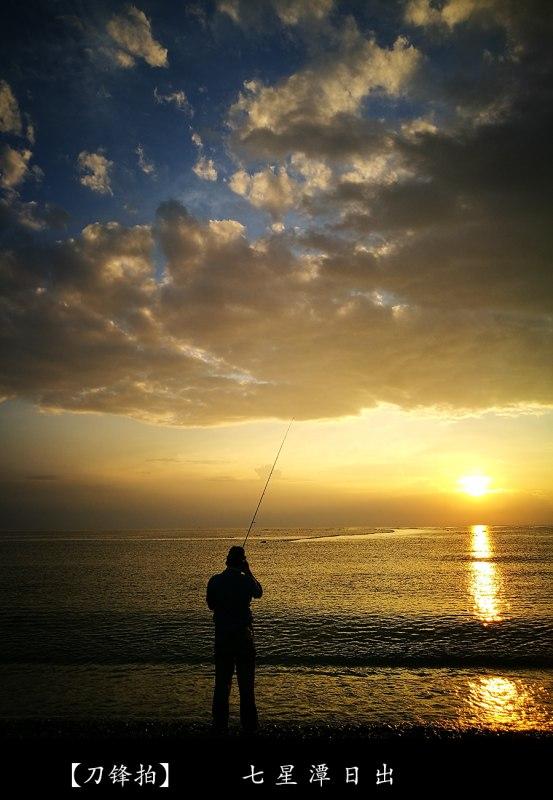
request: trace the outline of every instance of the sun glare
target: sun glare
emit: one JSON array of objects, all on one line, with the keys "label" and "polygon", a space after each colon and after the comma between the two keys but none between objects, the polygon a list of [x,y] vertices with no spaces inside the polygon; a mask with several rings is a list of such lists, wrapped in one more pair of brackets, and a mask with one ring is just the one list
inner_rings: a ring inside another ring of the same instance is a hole
[{"label": "sun glare", "polygon": [[479,497],[488,493],[491,481],[490,477],[479,474],[461,476],[458,481],[462,491],[474,497]]}]

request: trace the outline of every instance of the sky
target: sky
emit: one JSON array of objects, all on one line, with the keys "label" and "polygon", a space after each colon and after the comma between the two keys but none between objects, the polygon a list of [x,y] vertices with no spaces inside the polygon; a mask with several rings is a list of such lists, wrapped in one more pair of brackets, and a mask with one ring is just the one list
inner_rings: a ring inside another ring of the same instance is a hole
[{"label": "sky", "polygon": [[258,518],[258,526],[545,524],[553,522],[552,272],[551,267],[552,6],[548,3],[505,0],[256,0],[118,2],[53,0],[6,5],[0,37],[0,325],[1,527],[11,529],[247,526],[289,421],[295,419]]}]

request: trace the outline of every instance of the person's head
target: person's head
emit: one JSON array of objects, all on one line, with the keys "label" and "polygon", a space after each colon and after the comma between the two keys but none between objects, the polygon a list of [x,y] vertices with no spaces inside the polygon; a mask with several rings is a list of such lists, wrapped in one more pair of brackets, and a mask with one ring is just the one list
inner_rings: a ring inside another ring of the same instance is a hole
[{"label": "person's head", "polygon": [[246,560],[245,551],[243,547],[239,546],[232,546],[229,550],[226,560],[226,565],[229,567],[240,568]]}]

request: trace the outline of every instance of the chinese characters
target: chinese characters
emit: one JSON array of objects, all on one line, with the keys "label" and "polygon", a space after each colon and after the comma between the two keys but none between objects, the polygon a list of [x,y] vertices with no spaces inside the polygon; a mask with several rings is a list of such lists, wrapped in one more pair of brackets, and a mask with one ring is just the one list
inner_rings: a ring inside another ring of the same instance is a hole
[{"label": "chinese characters", "polygon": [[[330,768],[326,763],[310,764],[308,774],[304,769],[303,773],[295,772],[296,767],[292,764],[280,765],[280,771],[276,777],[275,786],[297,785],[301,782],[306,783],[318,784],[322,787],[325,782],[343,780],[344,783],[358,785],[360,770],[358,766],[346,766],[344,770],[340,770],[340,777],[336,771],[330,776]],[[381,768],[376,768],[376,785],[393,784],[393,769],[384,762]],[[242,776],[242,780],[251,781],[252,784],[265,784],[265,777],[264,770],[256,769],[255,765],[251,763],[249,773]]]}]

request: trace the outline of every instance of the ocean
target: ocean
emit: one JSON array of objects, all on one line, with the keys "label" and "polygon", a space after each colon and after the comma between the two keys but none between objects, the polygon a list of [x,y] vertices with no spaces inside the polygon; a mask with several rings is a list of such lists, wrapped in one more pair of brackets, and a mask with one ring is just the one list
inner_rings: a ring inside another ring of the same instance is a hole
[{"label": "ocean", "polygon": [[[476,525],[470,527],[424,528],[255,529],[246,546],[249,563],[265,594],[252,602],[257,657],[256,694],[261,724],[433,726],[437,728],[511,730],[553,730],[553,527],[503,527]],[[208,577],[222,570],[229,546],[243,542],[244,533],[235,529],[60,532],[4,532],[0,534],[0,574],[1,606],[0,717],[7,718],[135,719],[178,720],[198,726],[210,721],[213,678],[213,621],[204,597]],[[237,721],[237,689],[235,683],[230,703],[233,723]]]}]

